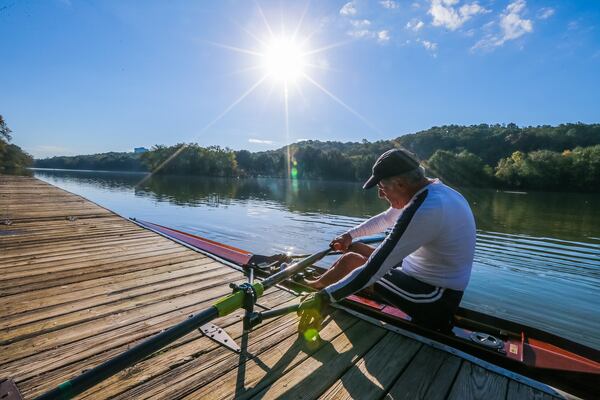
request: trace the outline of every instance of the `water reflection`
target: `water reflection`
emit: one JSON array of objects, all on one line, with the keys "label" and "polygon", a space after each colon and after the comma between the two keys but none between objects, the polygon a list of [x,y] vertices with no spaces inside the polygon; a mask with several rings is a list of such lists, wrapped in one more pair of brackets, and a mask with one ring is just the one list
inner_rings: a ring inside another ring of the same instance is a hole
[{"label": "water reflection", "polygon": [[[539,327],[599,348],[600,311],[596,305],[600,287],[600,213],[597,212],[600,196],[587,194],[543,193],[519,194],[477,189],[460,190],[470,202],[477,220],[478,232],[475,262],[472,279],[463,301],[464,306]],[[175,227],[256,252],[266,254],[285,251],[306,253],[322,248],[334,236],[386,208],[386,204],[378,199],[374,191],[365,191],[356,183],[309,181],[296,181],[292,186],[288,181],[279,179],[224,179],[178,176],[155,176],[136,188],[144,175],[136,173],[111,173],[37,170],[35,176],[88,198],[124,216],[132,216]]]},{"label": "water reflection", "polygon": [[136,190],[136,195],[143,196],[148,196],[159,201],[165,200],[180,205],[194,206],[200,204],[218,207],[230,205],[232,201],[244,203],[250,200],[275,202],[286,207],[290,211],[304,213],[328,213],[364,217],[381,211],[385,205],[374,197],[372,193],[364,193],[358,185],[341,182],[298,181],[291,182],[281,179],[226,179],[176,176],[158,176],[150,179],[143,187]]},{"label": "water reflection", "polygon": [[499,232],[525,234],[536,236],[544,236],[578,241],[582,240],[600,243],[598,239],[600,227],[600,215],[597,211],[600,204],[600,194],[554,193],[530,192],[525,194],[479,189],[464,189],[460,190],[468,199],[475,213],[479,229]]}]

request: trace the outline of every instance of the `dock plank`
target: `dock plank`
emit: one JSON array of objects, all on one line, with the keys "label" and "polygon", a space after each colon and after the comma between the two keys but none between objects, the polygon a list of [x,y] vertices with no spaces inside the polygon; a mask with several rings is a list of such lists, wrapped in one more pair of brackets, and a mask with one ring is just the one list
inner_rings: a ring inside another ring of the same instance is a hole
[{"label": "dock plank", "polygon": [[510,380],[508,387],[507,399],[540,400],[553,400],[557,398],[547,394],[539,391],[515,381]]},{"label": "dock plank", "polygon": [[108,305],[118,307],[121,312],[123,302],[135,302],[137,306],[143,304],[149,295],[172,293],[172,289],[176,292],[193,288],[198,284],[209,281],[215,277],[219,278],[218,282],[233,272],[214,262],[199,267],[195,266],[177,271],[154,275],[138,282],[131,282],[132,286],[128,287],[122,282],[99,288],[95,296],[87,296],[93,292],[86,290],[86,294],[70,291],[56,297],[52,300],[57,300],[58,304],[46,304],[43,299],[38,302],[39,306],[34,309],[0,317],[0,330],[17,327],[52,318],[56,321],[60,321],[59,317],[67,315],[71,316],[85,309],[85,314],[91,313],[94,308]]},{"label": "dock plank", "polygon": [[440,351],[428,346],[423,346],[409,365],[399,377],[385,397],[386,400],[413,399],[445,399],[448,392],[460,367],[461,360],[447,353]]},{"label": "dock plank", "polygon": [[506,398],[508,383],[508,379],[498,374],[493,374],[489,371],[481,367],[470,362],[463,362],[462,366],[448,396],[448,400],[464,400],[475,399],[498,400],[503,400]]},{"label": "dock plank", "polygon": [[[156,307],[160,308],[167,307],[181,298],[200,292],[201,295],[207,294],[214,290],[222,296],[230,291],[228,287],[223,289],[223,285],[233,282],[235,278],[239,279],[239,273],[230,271],[226,276],[219,274],[215,277],[184,285],[180,287],[171,288],[120,300],[110,303],[75,311],[62,315],[55,316],[50,319],[46,319],[25,324],[2,330],[3,341],[6,345],[4,354],[0,354],[0,365],[5,357],[16,356],[10,351],[17,346],[16,342],[34,337],[39,339],[43,333],[54,332],[59,329],[69,329],[68,337],[76,335],[79,327],[83,324],[92,321],[102,320],[116,314],[120,316],[137,314],[142,318],[149,314],[141,314],[142,310],[148,312]],[[103,325],[104,329],[108,329],[111,325]],[[210,296],[213,298],[218,296]]]},{"label": "dock plank", "polygon": [[168,254],[150,257],[139,257],[116,263],[112,261],[108,262],[104,262],[90,267],[85,271],[79,271],[79,274],[74,274],[70,271],[63,271],[52,274],[50,277],[35,277],[27,279],[8,281],[0,281],[0,296],[5,296],[20,293],[26,293],[32,291],[46,288],[63,287],[75,283],[85,282],[94,279],[119,276],[126,273],[146,270],[149,274],[155,268],[164,265],[169,265],[191,260],[197,257],[193,254],[188,252],[177,255]]},{"label": "dock plank", "polygon": [[352,367],[348,370],[334,383],[328,389],[319,399],[379,399],[386,395],[397,376],[405,369],[422,345],[416,341],[389,332]]},{"label": "dock plank", "polygon": [[[108,277],[92,279],[70,285],[68,293],[63,287],[52,287],[6,296],[0,304],[0,321],[10,315],[65,303],[71,301],[77,301],[105,293],[148,284],[155,280],[154,275],[174,274],[186,273],[190,270],[215,268],[216,266],[212,259],[195,259],[174,264],[162,265],[153,269],[150,274],[144,270]],[[76,295],[75,300],[71,298]]]},{"label": "dock plank", "polygon": [[284,373],[274,382],[255,395],[254,398],[276,398],[283,397],[300,399],[305,398],[311,399],[316,398],[324,392],[332,385],[386,334],[384,330],[365,323],[361,321],[348,329],[330,342],[325,344],[310,357]]},{"label": "dock plank", "polygon": [[[317,342],[307,342],[297,332],[297,320],[293,320],[288,329],[269,333],[269,346],[261,346],[261,342],[251,333],[248,339],[248,351],[250,355],[242,362],[238,359],[226,359],[221,362],[211,365],[208,370],[210,380],[199,385],[194,384],[193,379],[188,378],[186,385],[180,386],[175,397],[195,399],[199,398],[216,399],[245,399],[257,394],[262,390],[278,382],[286,373],[309,359],[317,361],[316,354],[323,349],[328,349],[326,356],[332,355],[338,349],[351,349],[346,334],[356,336],[361,331],[371,328],[363,322],[359,322],[348,316],[337,312],[333,317],[328,320],[320,333],[321,340]],[[364,339],[371,344],[371,338]],[[308,370],[304,376],[311,374]]]}]

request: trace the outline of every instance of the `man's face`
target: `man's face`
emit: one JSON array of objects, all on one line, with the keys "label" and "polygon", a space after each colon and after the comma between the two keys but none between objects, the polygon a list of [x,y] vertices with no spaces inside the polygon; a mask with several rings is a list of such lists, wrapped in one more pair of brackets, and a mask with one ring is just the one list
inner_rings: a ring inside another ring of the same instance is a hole
[{"label": "man's face", "polygon": [[379,198],[386,199],[391,207],[399,209],[404,207],[410,200],[411,196],[407,195],[406,187],[400,183],[398,179],[391,178],[382,180],[377,184],[378,194]]}]

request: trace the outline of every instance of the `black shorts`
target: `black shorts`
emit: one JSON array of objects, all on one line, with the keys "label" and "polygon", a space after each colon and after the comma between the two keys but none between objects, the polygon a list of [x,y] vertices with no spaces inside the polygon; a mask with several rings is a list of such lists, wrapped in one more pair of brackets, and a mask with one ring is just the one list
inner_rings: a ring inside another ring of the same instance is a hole
[{"label": "black shorts", "polygon": [[433,329],[445,331],[451,329],[453,317],[463,296],[463,292],[446,288],[438,287],[428,284],[406,274],[399,269],[393,269],[374,284],[374,292],[390,304],[400,309],[409,315],[415,323]]}]

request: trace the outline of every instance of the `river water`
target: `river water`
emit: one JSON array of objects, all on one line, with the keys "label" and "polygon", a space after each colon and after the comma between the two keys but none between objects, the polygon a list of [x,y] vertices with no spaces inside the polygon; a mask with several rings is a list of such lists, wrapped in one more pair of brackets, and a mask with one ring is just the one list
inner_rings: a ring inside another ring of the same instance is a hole
[{"label": "river water", "polygon": [[[475,214],[478,230],[475,262],[470,283],[463,298],[461,306],[519,322],[561,335],[575,341],[600,349],[600,194],[520,193],[468,188],[460,190],[468,200]],[[363,191],[359,183],[308,181],[288,181],[280,179],[223,179],[180,176],[156,176],[139,185],[145,174],[90,171],[34,170],[36,177],[93,201],[125,217],[134,217],[183,230],[261,254],[284,252],[309,253],[324,248],[333,237],[386,208],[387,203],[377,198],[375,191]]]}]

